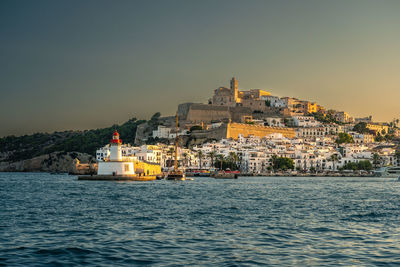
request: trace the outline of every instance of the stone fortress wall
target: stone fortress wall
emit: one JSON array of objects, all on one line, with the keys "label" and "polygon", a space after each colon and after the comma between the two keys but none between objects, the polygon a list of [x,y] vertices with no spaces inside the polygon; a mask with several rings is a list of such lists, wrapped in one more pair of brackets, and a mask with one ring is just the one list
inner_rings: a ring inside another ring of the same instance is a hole
[{"label": "stone fortress wall", "polygon": [[215,139],[219,140],[225,138],[229,139],[230,138],[237,140],[240,134],[246,137],[250,135],[257,136],[262,138],[270,134],[279,133],[288,138],[294,138],[296,135],[295,129],[291,128],[273,127],[254,125],[242,123],[224,123],[219,128],[212,129],[205,131],[197,131],[191,134],[197,138],[202,138]]},{"label": "stone fortress wall", "polygon": [[261,137],[261,138],[274,133],[279,133],[288,138],[294,138],[296,134],[294,129],[293,128],[271,127],[262,126],[238,123],[228,123],[230,124],[226,124],[226,138],[238,139],[238,135],[242,135],[246,137],[250,135]]},{"label": "stone fortress wall", "polygon": [[210,123],[214,121],[232,120],[238,122],[242,121],[243,116],[246,116],[252,113],[250,108],[242,107],[216,106],[212,105],[195,103],[185,103],[178,106],[178,114],[180,120],[192,123]]}]

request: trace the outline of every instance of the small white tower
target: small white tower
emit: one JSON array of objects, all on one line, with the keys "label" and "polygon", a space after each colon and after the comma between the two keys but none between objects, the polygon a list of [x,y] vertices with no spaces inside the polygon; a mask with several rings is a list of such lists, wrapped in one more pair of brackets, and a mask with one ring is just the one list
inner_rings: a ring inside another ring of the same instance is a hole
[{"label": "small white tower", "polygon": [[123,140],[119,139],[119,135],[117,131],[115,130],[114,134],[113,132],[113,137],[110,143],[110,161],[122,161],[122,157],[121,148],[122,141]]}]

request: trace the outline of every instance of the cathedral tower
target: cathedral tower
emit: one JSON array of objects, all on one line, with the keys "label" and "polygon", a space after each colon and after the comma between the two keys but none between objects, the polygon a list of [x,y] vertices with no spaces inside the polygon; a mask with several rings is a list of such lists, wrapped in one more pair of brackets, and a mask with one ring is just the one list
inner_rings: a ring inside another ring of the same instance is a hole
[{"label": "cathedral tower", "polygon": [[233,77],[230,82],[230,86],[231,92],[234,98],[234,100],[237,104],[238,100],[238,82],[236,78],[234,77]]}]

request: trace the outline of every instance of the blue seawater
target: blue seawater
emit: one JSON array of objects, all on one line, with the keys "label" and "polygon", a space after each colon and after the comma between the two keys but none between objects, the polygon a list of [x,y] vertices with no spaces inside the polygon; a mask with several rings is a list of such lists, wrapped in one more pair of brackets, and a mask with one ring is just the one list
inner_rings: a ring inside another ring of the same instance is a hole
[{"label": "blue seawater", "polygon": [[400,183],[393,179],[371,178],[354,178],[242,177],[237,180],[218,180],[210,178],[198,178],[194,181],[178,182],[165,181],[133,182],[78,181],[76,176],[46,174],[42,173],[0,173],[0,266],[122,266],[143,265],[166,266],[195,265],[222,266],[251,266],[255,265],[284,266],[292,265],[303,266],[391,266],[400,265]]}]

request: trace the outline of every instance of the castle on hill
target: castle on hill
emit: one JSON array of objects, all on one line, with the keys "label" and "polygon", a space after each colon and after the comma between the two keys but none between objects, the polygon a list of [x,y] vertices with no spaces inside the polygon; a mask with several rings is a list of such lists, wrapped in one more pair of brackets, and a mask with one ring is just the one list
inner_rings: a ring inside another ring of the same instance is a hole
[{"label": "castle on hill", "polygon": [[263,107],[268,96],[272,96],[269,92],[259,89],[253,89],[246,91],[238,91],[238,83],[237,78],[233,77],[230,82],[230,88],[222,87],[217,88],[214,92],[214,95],[212,99],[210,104],[216,106],[225,106],[234,107],[239,106],[253,108]]},{"label": "castle on hill", "polygon": [[214,90],[214,95],[209,99],[208,104],[196,103],[186,103],[178,105],[178,112],[180,119],[186,125],[203,123],[224,122],[230,121],[240,123],[246,122],[250,119],[263,120],[273,117],[281,118],[295,116],[302,116],[317,112],[325,112],[324,108],[316,103],[289,97],[285,97],[281,98],[277,96],[273,96],[270,92],[260,89],[238,90],[238,81],[234,76],[230,81],[230,87],[220,87]]}]

